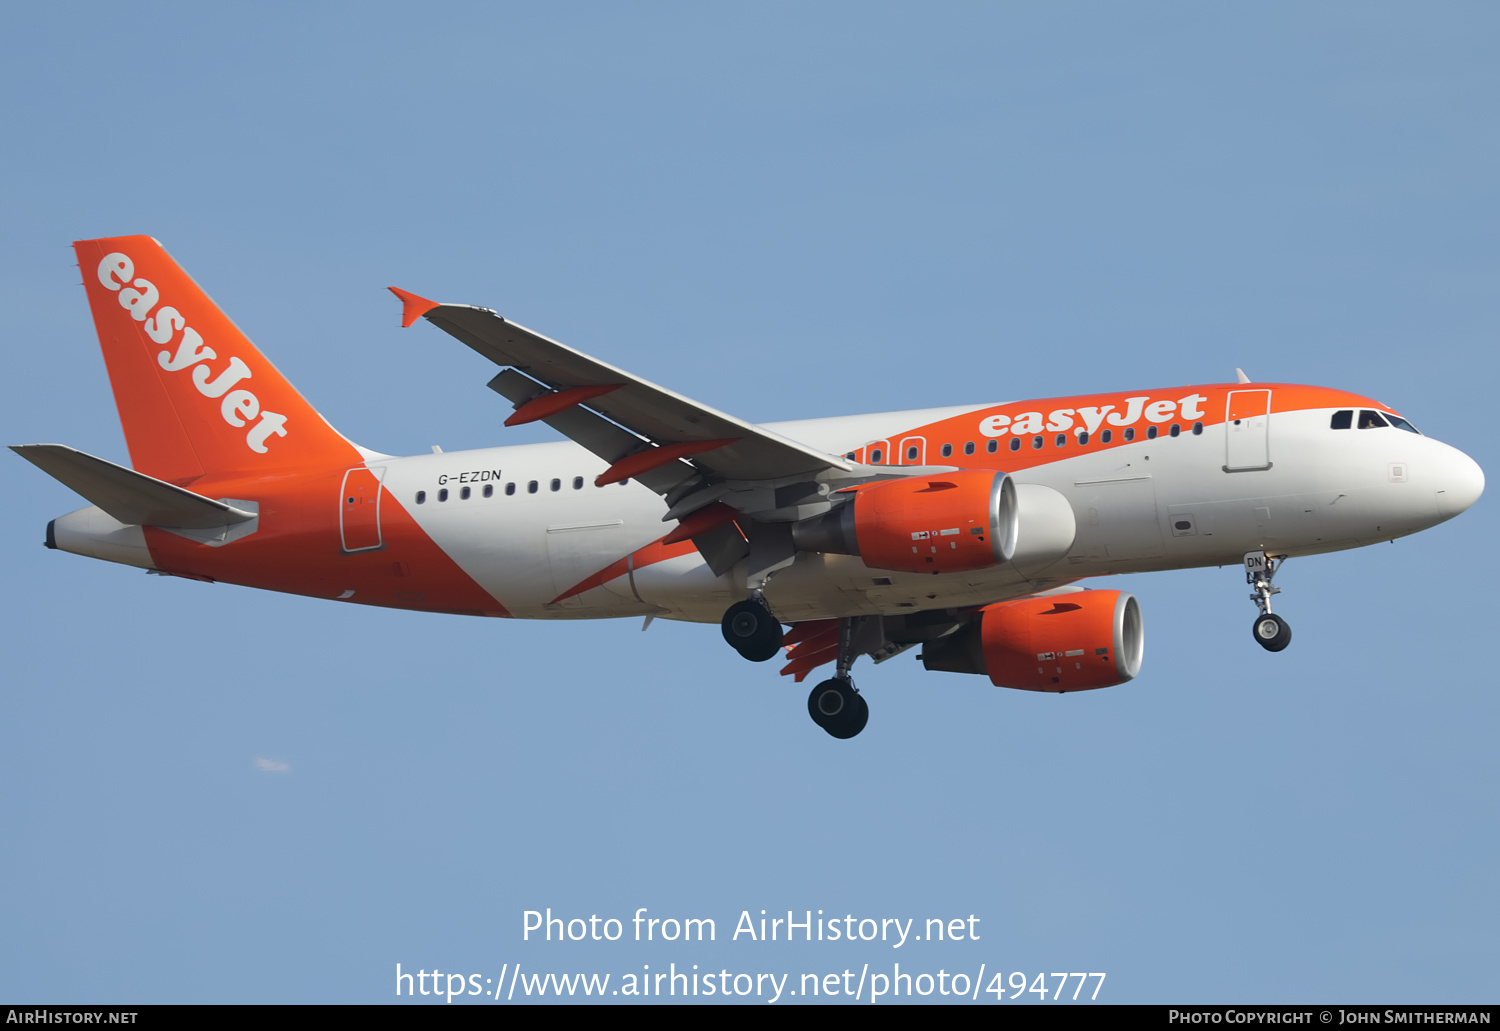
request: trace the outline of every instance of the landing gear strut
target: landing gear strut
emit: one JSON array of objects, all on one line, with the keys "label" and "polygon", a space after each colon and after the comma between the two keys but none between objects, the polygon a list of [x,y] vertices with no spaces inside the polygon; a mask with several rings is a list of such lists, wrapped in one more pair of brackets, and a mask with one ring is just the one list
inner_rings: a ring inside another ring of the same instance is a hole
[{"label": "landing gear strut", "polygon": [[1262,551],[1244,554],[1246,580],[1252,587],[1251,600],[1255,602],[1260,611],[1252,626],[1252,634],[1257,643],[1270,652],[1279,652],[1287,647],[1291,639],[1291,629],[1284,619],[1272,613],[1270,601],[1272,595],[1280,593],[1280,588],[1274,586],[1273,579],[1275,572],[1284,563],[1284,558],[1273,558]]},{"label": "landing gear strut", "polygon": [[773,616],[757,590],[751,598],[731,606],[726,612],[721,622],[722,633],[726,641],[745,658],[751,661],[762,662],[774,657],[781,647],[783,634],[779,621]]},{"label": "landing gear strut", "polygon": [[808,697],[808,712],[815,723],[835,739],[849,739],[860,733],[868,722],[869,706],[854,686],[849,671],[857,653],[855,649],[856,619],[844,618],[840,620],[838,638],[838,654],[835,676],[816,685]]}]

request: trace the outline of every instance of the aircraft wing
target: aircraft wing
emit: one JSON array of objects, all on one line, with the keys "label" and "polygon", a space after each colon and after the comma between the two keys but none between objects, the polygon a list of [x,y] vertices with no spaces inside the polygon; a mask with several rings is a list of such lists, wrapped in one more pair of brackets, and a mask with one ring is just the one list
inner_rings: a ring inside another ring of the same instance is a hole
[{"label": "aircraft wing", "polygon": [[506,370],[488,384],[518,409],[506,425],[542,420],[612,464],[602,479],[632,477],[665,494],[693,472],[681,463],[689,457],[695,466],[723,480],[764,481],[854,469],[854,464],[713,409],[534,332],[481,307],[437,303],[391,287],[404,304],[403,326],[423,317]]}]

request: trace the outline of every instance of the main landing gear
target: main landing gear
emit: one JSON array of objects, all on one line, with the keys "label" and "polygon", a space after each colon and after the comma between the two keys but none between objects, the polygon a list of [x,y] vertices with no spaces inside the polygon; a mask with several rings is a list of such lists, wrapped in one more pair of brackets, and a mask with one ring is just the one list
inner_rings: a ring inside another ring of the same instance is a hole
[{"label": "main landing gear", "polygon": [[1255,602],[1260,611],[1252,626],[1252,634],[1257,643],[1270,652],[1279,652],[1287,647],[1291,639],[1291,629],[1285,620],[1271,612],[1270,597],[1281,592],[1272,582],[1275,572],[1284,563],[1284,558],[1273,558],[1262,551],[1247,553],[1244,557],[1246,580],[1252,587],[1251,600]]},{"label": "main landing gear", "polygon": [[783,635],[780,622],[772,614],[757,590],[750,599],[732,605],[722,618],[721,627],[724,638],[741,656],[751,661],[762,662],[771,659],[780,650]]},{"label": "main landing gear", "polygon": [[837,739],[846,739],[854,737],[862,731],[868,722],[869,708],[863,697],[858,693],[849,677],[845,674],[821,682],[814,687],[808,698],[808,711],[814,722],[831,736]]},{"label": "main landing gear", "polygon": [[836,739],[849,739],[859,734],[866,726],[869,716],[869,705],[855,687],[849,672],[855,658],[860,653],[856,646],[856,630],[864,630],[868,620],[842,617],[839,621],[836,669],[835,676],[818,684],[809,693],[808,704],[809,715],[820,728]]},{"label": "main landing gear", "polygon": [[[869,634],[879,632],[878,617],[858,617],[839,619],[837,643],[837,663],[835,676],[814,686],[808,698],[808,712],[814,722],[835,739],[849,739],[859,734],[868,723],[869,707],[852,682],[849,671],[856,656],[870,649]],[[781,626],[757,590],[750,598],[732,605],[722,617],[721,628],[725,640],[746,659],[758,662],[769,660],[780,650],[783,637]]]}]

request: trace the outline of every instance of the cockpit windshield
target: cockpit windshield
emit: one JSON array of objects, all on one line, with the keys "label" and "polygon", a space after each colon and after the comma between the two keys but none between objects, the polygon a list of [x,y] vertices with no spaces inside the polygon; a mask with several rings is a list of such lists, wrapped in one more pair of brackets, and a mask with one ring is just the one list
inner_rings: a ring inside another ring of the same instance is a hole
[{"label": "cockpit windshield", "polygon": [[[1388,412],[1383,413],[1373,410],[1359,410],[1357,428],[1361,430],[1394,427],[1414,434],[1422,435],[1411,423],[1399,416]],[[1355,424],[1354,409],[1334,411],[1330,423],[1330,429],[1349,429]]]}]

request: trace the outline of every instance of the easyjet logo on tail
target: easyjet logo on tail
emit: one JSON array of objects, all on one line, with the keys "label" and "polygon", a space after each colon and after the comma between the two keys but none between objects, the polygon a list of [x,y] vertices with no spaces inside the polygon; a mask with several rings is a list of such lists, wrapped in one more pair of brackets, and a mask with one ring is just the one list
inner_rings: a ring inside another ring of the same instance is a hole
[{"label": "easyjet logo on tail", "polygon": [[264,455],[268,450],[266,442],[272,436],[287,436],[286,416],[263,410],[255,393],[235,385],[253,378],[252,369],[239,357],[229,356],[227,366],[216,372],[206,364],[218,358],[213,348],[206,345],[201,335],[187,324],[185,317],[175,308],[167,305],[156,307],[160,298],[158,288],[149,280],[134,277],[134,262],[120,251],[105,255],[98,265],[97,275],[101,284],[115,293],[120,304],[142,327],[147,336],[158,344],[169,345],[180,331],[175,350],[169,348],[158,353],[157,361],[162,369],[172,372],[191,370],[190,376],[196,388],[204,397],[220,401],[219,410],[224,422],[235,428],[249,427],[244,442],[253,451]]}]

